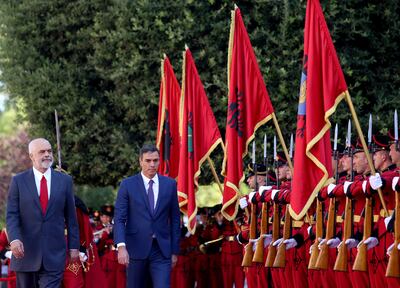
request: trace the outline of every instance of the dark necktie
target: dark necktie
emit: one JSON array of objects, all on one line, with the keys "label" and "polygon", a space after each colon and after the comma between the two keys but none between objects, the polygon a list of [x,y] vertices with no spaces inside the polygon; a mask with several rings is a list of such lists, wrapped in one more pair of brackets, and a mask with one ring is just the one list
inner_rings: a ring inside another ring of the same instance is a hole
[{"label": "dark necktie", "polygon": [[40,202],[42,209],[43,215],[45,215],[47,207],[48,201],[48,194],[47,181],[45,177],[46,176],[42,176],[42,178],[40,184]]},{"label": "dark necktie", "polygon": [[149,181],[148,196],[150,208],[151,213],[153,214],[154,212],[154,194],[153,187],[154,181],[152,180]]}]

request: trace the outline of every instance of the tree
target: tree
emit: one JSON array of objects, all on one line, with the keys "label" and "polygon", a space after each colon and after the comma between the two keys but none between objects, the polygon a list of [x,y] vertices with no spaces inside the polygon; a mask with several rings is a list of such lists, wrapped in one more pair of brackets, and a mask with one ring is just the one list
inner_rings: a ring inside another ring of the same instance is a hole
[{"label": "tree", "polygon": [[[3,72],[1,77],[14,101],[23,99],[25,117],[31,124],[30,135],[46,137],[55,142],[53,111],[58,109],[62,134],[63,162],[79,184],[114,185],[122,178],[138,168],[137,157],[139,147],[145,142],[154,141],[157,122],[160,59],[163,53],[168,54],[179,79],[181,71],[182,53],[185,42],[191,49],[221,131],[224,136],[227,102],[226,71],[230,13],[234,3],[226,0],[192,1],[140,0],[136,1],[120,0],[48,0],[1,0],[0,5],[0,68]],[[373,112],[377,121],[375,131],[391,125],[391,108],[400,105],[399,40],[399,5],[396,0],[363,2],[358,0],[342,1],[321,0],[322,4],[355,106],[362,122],[367,123],[368,112]],[[302,54],[304,18],[306,1],[235,1],[241,10],[282,129],[287,139],[295,129]],[[349,115],[348,110],[343,104],[334,118],[343,128]],[[211,175],[201,179],[212,180]]]},{"label": "tree", "polygon": [[31,166],[31,162],[28,155],[27,150],[29,139],[27,134],[22,128],[16,134],[12,136],[0,135],[0,204],[0,224],[4,224],[5,206],[8,193],[8,190],[11,179],[15,174],[24,170]]}]

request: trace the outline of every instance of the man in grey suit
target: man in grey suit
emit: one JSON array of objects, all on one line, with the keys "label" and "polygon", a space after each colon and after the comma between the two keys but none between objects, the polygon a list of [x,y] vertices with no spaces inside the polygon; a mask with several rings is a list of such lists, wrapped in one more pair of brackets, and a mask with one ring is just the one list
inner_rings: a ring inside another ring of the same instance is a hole
[{"label": "man in grey suit", "polygon": [[[32,161],[33,167],[13,177],[9,190],[7,206],[7,227],[12,254],[11,269],[17,272],[17,287],[26,288],[55,288],[59,288],[62,279],[66,261],[67,247],[68,244],[69,260],[76,264],[79,259],[79,233],[74,202],[72,177],[51,169],[53,158],[51,144],[44,138],[33,139],[29,144],[29,155]],[[65,234],[65,227],[67,231],[67,241]]]},{"label": "man in grey suit", "polygon": [[170,287],[170,278],[171,266],[175,265],[179,248],[180,226],[180,217],[176,183],[173,179],[157,174],[160,156],[157,148],[153,145],[145,145],[141,148],[139,160],[141,168],[141,172],[122,181],[115,204],[114,230],[114,239],[118,249],[118,263],[128,265],[127,274],[127,288],[140,288],[147,287],[147,281],[150,276],[154,288],[163,288]]}]

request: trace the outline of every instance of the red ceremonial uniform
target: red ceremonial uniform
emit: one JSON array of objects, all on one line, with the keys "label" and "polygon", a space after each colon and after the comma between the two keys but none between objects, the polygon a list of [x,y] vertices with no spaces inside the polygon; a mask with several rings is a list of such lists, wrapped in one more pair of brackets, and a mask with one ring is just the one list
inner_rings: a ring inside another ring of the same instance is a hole
[{"label": "red ceremonial uniform", "polygon": [[[113,236],[112,232],[110,233],[104,231],[97,245],[100,257],[102,269],[104,271],[106,280],[106,287],[122,288],[126,287],[126,266],[118,263],[118,258],[117,251],[114,246]],[[103,225],[99,225],[97,230],[100,230],[104,228]]]},{"label": "red ceremonial uniform", "polygon": [[228,288],[232,287],[234,283],[236,288],[240,288],[244,287],[244,273],[241,264],[243,257],[243,251],[241,245],[236,241],[236,237],[238,226],[232,221],[228,221],[224,218],[221,229],[223,238],[222,242],[221,253],[221,265],[223,281],[223,287]]},{"label": "red ceremonial uniform", "polygon": [[[347,195],[353,202],[353,234],[352,238],[354,238],[361,241],[363,232],[363,224],[364,220],[362,216],[362,213],[365,207],[365,197],[362,191],[362,182],[368,177],[364,175],[356,175],[352,184],[344,182],[343,184],[339,184],[333,189],[332,193],[336,198],[340,198],[345,197],[347,191]],[[368,272],[354,271],[352,269],[357,252],[357,248],[354,248],[349,251],[348,264],[348,271],[350,280],[353,287],[369,287],[369,281]]]},{"label": "red ceremonial uniform", "polygon": [[195,286],[194,270],[190,263],[197,260],[194,257],[191,262],[190,255],[192,251],[198,247],[197,239],[197,235],[191,235],[185,227],[181,229],[180,250],[178,257],[177,262],[175,266],[171,272],[171,287],[182,288],[191,287]]},{"label": "red ceremonial uniform", "polygon": [[84,203],[76,199],[76,211],[79,228],[80,244],[80,252],[85,253],[87,260],[77,265],[69,265],[67,262],[62,285],[62,287],[69,288],[77,288],[81,287],[88,288],[103,288],[107,287],[105,281],[105,276],[101,268],[97,251],[97,248],[93,241],[93,233],[88,214],[84,211],[88,209],[79,205]]},{"label": "red ceremonial uniform", "polygon": [[[378,245],[368,251],[369,271],[371,286],[375,286],[385,284],[385,286],[389,286],[400,287],[400,279],[392,278],[388,279],[385,275],[388,261],[387,249],[393,242],[393,238],[391,234],[387,232],[384,221],[385,216],[379,196],[377,192],[371,188],[369,181],[367,178],[365,186],[365,194],[368,196],[373,197],[373,211],[374,219],[373,236],[377,237],[379,241]],[[395,192],[393,191],[391,186],[393,178],[398,175],[395,165],[392,165],[383,171],[380,171],[383,185],[381,188],[382,193],[389,215],[392,213],[395,207]]]},{"label": "red ceremonial uniform", "polygon": [[3,264],[8,265],[8,273],[6,279],[4,279],[7,284],[7,288],[14,288],[16,287],[16,283],[15,276],[16,278],[15,272],[10,270],[10,259],[6,258],[5,255],[6,252],[9,251],[9,242],[7,234],[6,229],[2,229],[0,233],[0,250],[1,260],[5,263]]}]

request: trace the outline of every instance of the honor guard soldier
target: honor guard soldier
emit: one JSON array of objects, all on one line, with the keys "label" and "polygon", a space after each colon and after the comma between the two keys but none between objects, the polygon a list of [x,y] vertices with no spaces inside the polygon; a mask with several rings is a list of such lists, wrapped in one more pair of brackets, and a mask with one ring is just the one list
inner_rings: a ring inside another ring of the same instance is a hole
[{"label": "honor guard soldier", "polygon": [[94,238],[93,232],[89,218],[89,211],[83,201],[79,197],[75,196],[75,204],[79,229],[80,243],[80,263],[67,263],[62,284],[62,288],[77,288],[81,287],[90,288],[106,288],[105,277],[103,270],[102,271],[100,260],[97,252],[97,248],[93,240]]},{"label": "honor guard soldier", "polygon": [[107,287],[111,287],[120,288],[126,287],[126,266],[118,263],[117,252],[114,245],[113,236],[113,228],[112,221],[114,213],[114,205],[103,205],[100,210],[100,223],[97,227],[97,231],[94,233],[100,235],[100,238],[97,244],[103,270],[105,274],[106,278]]},{"label": "honor guard soldier", "polygon": [[[248,173],[246,182],[248,183],[251,192],[247,195],[241,198],[239,204],[242,209],[247,209],[251,210],[249,203],[252,203],[256,209],[255,213],[256,217],[255,219],[250,219],[250,221],[256,221],[256,227],[259,223],[259,219],[257,217],[257,211],[261,211],[261,205],[262,205],[258,191],[255,190],[257,185],[257,187],[265,186],[266,183],[265,178],[267,171],[265,165],[260,164],[256,164],[256,174],[253,169],[252,165],[248,165]],[[245,275],[247,282],[248,288],[258,287],[259,279],[259,269],[256,263],[252,263],[249,267],[244,267]],[[250,224],[248,220],[247,223],[241,227],[241,232],[238,236],[239,242],[246,247],[246,245],[254,246],[257,240],[257,235],[255,239],[250,239]]]},{"label": "honor guard soldier", "polygon": [[[9,250],[10,246],[6,229],[5,228],[1,230],[0,235],[0,261],[2,269],[2,274],[0,277],[2,277],[7,276],[5,277],[7,278],[2,281],[7,282],[7,288],[15,288],[16,286],[16,279],[15,272],[11,270],[10,269],[10,261],[12,253],[10,249]],[[3,269],[7,270],[5,272]],[[4,265],[6,268],[3,268]]]}]

